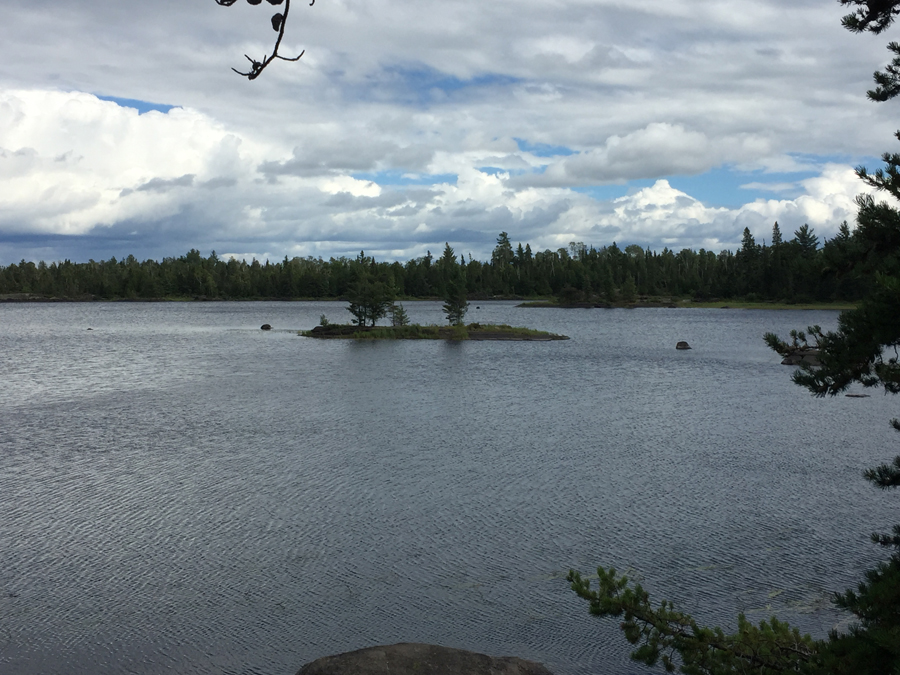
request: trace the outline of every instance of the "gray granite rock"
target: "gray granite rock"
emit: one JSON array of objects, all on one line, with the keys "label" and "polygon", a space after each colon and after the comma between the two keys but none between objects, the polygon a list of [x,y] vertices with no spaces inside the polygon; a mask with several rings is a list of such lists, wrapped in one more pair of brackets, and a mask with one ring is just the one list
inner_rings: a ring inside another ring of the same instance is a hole
[{"label": "gray granite rock", "polygon": [[462,650],[426,644],[412,643],[402,643],[388,646],[379,646],[336,655],[323,657],[303,666],[297,675],[553,675],[542,664],[513,657],[495,657]]},{"label": "gray granite rock", "polygon": [[819,354],[819,349],[808,348],[810,349],[799,349],[785,356],[781,363],[783,365],[795,366],[803,364],[807,364],[812,366],[816,366],[820,365]]}]

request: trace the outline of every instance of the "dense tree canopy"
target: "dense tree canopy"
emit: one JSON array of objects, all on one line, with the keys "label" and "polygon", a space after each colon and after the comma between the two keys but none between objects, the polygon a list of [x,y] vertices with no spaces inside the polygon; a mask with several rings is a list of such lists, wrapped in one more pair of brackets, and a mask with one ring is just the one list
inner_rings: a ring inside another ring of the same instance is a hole
[{"label": "dense tree canopy", "polygon": [[873,287],[873,279],[855,270],[842,275],[851,249],[857,245],[844,225],[839,236],[820,246],[812,228],[801,226],[790,241],[785,241],[776,222],[770,245],[760,243],[746,230],[741,248],[734,252],[647,250],[633,244],[622,249],[615,243],[598,248],[574,241],[566,248],[533,252],[530,244],[513,245],[506,233],[502,233],[489,261],[465,260],[448,245],[439,259],[428,254],[405,262],[375,261],[372,257],[306,258],[246,262],[218,257],[214,252],[207,257],[194,249],[182,257],[139,261],[132,256],[104,261],[35,263],[26,261],[0,268],[0,294],[26,293],[58,298],[145,299],[172,297],[200,297],[208,299],[304,298],[317,299],[347,297],[361,270],[390,284],[400,296],[410,298],[444,298],[451,279],[463,287],[467,298],[555,296],[568,303],[632,301],[639,296],[688,297],[698,299],[738,299],[794,302],[858,300]]}]

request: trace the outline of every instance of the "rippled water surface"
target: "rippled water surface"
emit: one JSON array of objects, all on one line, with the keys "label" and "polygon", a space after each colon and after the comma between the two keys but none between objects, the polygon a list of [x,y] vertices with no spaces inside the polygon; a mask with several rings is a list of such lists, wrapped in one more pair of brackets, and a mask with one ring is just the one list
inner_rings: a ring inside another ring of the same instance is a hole
[{"label": "rippled water surface", "polygon": [[[775,613],[820,637],[845,618],[830,607],[827,594],[851,585],[879,556],[867,533],[893,525],[891,499],[863,482],[861,471],[896,454],[889,422],[899,403],[886,397],[815,399],[797,387],[760,338],[764,331],[836,324],[836,313],[711,310],[526,310],[509,303],[483,303],[468,319],[530,326],[568,334],[570,341],[545,343],[403,341],[368,343],[304,340],[289,329],[313,327],[322,313],[340,322],[349,318],[341,303],[0,304],[0,673],[218,673],[282,675],[321,655],[399,641],[420,641],[539,660],[559,675],[638,673],[615,622],[594,619],[564,581],[569,567],[589,571],[600,563],[634,570],[657,598],[668,597],[705,621],[732,626],[740,610],[756,621]],[[440,303],[406,303],[414,322],[441,322]],[[693,351],[676,352],[676,341],[689,340]]]}]

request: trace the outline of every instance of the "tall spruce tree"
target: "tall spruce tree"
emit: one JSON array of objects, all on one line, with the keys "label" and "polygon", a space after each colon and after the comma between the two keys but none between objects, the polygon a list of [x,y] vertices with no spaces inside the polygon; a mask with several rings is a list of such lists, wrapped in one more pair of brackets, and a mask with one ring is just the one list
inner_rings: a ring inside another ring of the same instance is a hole
[{"label": "tall spruce tree", "polygon": [[783,243],[783,239],[781,231],[778,222],[776,221],[773,226],[771,244],[773,247],[781,245]]},{"label": "tall spruce tree", "polygon": [[457,275],[448,282],[442,310],[445,314],[450,325],[455,326],[463,325],[465,316],[468,310],[468,303],[465,284],[461,275]]},{"label": "tall spruce tree", "polygon": [[813,230],[808,224],[804,224],[799,229],[794,232],[795,237],[793,241],[799,248],[802,256],[811,257],[815,253],[818,248],[819,241]]}]

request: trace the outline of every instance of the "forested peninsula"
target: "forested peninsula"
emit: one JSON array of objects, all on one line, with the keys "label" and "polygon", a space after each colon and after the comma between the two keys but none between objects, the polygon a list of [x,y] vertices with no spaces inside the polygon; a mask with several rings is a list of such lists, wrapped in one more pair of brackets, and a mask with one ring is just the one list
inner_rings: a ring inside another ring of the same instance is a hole
[{"label": "forested peninsula", "polygon": [[872,281],[853,272],[847,262],[861,244],[845,221],[835,237],[821,244],[813,229],[804,224],[788,241],[775,222],[769,243],[759,244],[747,228],[743,231],[742,245],[737,251],[649,250],[633,244],[621,248],[615,243],[597,248],[577,241],[557,250],[533,251],[529,244],[513,246],[506,232],[500,233],[489,262],[457,255],[448,243],[439,258],[429,254],[404,262],[378,261],[362,252],[356,258],[285,258],[280,262],[221,259],[213,251],[207,258],[195,249],[180,257],[141,261],[132,256],[104,261],[34,263],[25,261],[0,268],[0,300],[173,300],[346,299],[361,277],[386,285],[398,299],[444,298],[451,283],[462,283],[468,299],[511,298],[555,298],[554,303],[571,306],[599,303],[628,303],[655,297],[791,303],[853,302],[865,296]]}]

